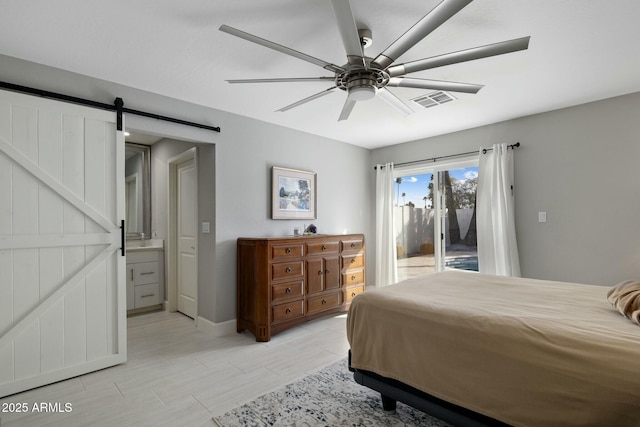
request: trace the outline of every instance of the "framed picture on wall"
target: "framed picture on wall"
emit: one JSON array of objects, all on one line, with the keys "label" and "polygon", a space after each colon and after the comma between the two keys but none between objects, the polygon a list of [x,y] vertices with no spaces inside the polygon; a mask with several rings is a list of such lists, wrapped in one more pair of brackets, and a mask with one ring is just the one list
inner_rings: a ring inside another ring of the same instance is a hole
[{"label": "framed picture on wall", "polygon": [[291,169],[276,167],[272,167],[272,219],[316,219],[316,174],[313,172]]}]

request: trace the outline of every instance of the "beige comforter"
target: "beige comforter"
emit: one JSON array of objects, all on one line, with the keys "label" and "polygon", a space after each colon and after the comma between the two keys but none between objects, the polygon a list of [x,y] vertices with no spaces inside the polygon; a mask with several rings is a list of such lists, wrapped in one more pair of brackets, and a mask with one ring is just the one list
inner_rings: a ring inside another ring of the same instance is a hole
[{"label": "beige comforter", "polygon": [[515,426],[640,426],[640,326],[620,315],[607,300],[607,287],[567,283],[498,277],[459,271],[445,271],[380,289],[369,290],[353,299],[347,321],[347,335],[351,346],[353,367],[396,379],[435,396]]}]

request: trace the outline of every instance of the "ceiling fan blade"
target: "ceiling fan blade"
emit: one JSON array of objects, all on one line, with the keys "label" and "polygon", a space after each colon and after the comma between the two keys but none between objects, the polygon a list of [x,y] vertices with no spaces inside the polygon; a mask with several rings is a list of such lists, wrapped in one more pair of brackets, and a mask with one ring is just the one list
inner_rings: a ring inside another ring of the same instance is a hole
[{"label": "ceiling fan blade", "polygon": [[386,70],[392,77],[448,65],[514,52],[527,49],[529,44],[530,36],[520,38],[496,43],[428,58],[396,65],[390,67]]},{"label": "ceiling fan blade", "polygon": [[385,88],[382,88],[377,90],[377,96],[384,101],[389,105],[401,113],[407,115],[415,113],[408,105],[394,94]]},{"label": "ceiling fan blade", "polygon": [[350,4],[349,0],[331,0],[344,47],[350,64],[359,65],[364,65],[363,51],[358,31]]},{"label": "ceiling fan blade", "polygon": [[222,25],[219,29],[221,31],[260,45],[314,64],[333,72],[343,72],[344,68],[327,62],[295,50],[248,33],[226,25]]},{"label": "ceiling fan blade", "polygon": [[299,106],[303,104],[321,97],[328,94],[333,90],[337,88],[335,86],[315,94],[291,104],[281,108],[277,110],[279,112],[283,112]]},{"label": "ceiling fan blade", "polygon": [[351,113],[356,103],[357,102],[347,95],[346,100],[340,115],[338,121],[342,121],[347,120]]},{"label": "ceiling fan blade", "polygon": [[483,85],[445,81],[421,79],[405,77],[394,77],[389,79],[388,87],[399,87],[423,89],[443,90],[447,91],[469,93],[475,94],[481,89],[483,88]]},{"label": "ceiling fan blade", "polygon": [[443,0],[425,16],[374,59],[373,64],[381,69],[385,69],[396,60],[404,53],[454,15],[470,3],[473,0]]},{"label": "ceiling fan blade", "polygon": [[295,82],[300,82],[323,81],[335,81],[335,77],[311,77],[307,78],[275,78],[253,79],[245,79],[225,80],[229,83],[264,83]]}]

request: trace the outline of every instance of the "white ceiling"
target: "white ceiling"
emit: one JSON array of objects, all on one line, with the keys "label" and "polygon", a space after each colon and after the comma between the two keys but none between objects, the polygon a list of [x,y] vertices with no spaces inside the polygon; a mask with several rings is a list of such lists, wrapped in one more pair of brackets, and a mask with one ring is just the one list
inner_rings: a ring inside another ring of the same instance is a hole
[{"label": "white ceiling", "polygon": [[[410,116],[403,116],[378,99],[357,104],[347,122],[337,122],[346,94],[340,90],[284,113],[275,110],[330,87],[326,82],[251,84],[228,84],[224,79],[331,76],[329,72],[311,64],[218,31],[223,23],[341,66],[346,60],[330,0],[132,0],[0,0],[0,53],[118,83],[369,148],[395,144],[633,92],[640,91],[640,24],[640,3],[636,0],[475,0],[399,59],[403,62],[530,35],[529,50],[420,72],[412,77],[466,82],[486,85],[477,95],[452,93],[459,100],[430,109],[422,109]],[[394,2],[378,0],[350,0],[357,23],[373,30],[373,46],[365,51],[373,58],[440,2],[432,0]],[[426,90],[395,88],[391,90],[404,101],[431,91]]]}]

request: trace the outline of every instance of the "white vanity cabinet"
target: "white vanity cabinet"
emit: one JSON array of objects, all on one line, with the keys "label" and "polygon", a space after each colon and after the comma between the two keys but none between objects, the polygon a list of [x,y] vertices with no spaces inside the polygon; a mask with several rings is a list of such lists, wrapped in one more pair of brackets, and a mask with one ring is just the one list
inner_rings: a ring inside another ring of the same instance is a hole
[{"label": "white vanity cabinet", "polygon": [[164,300],[164,270],[163,257],[164,251],[160,248],[141,248],[129,249],[126,254],[127,260],[127,310],[134,313],[139,311],[143,311],[160,308]]}]

